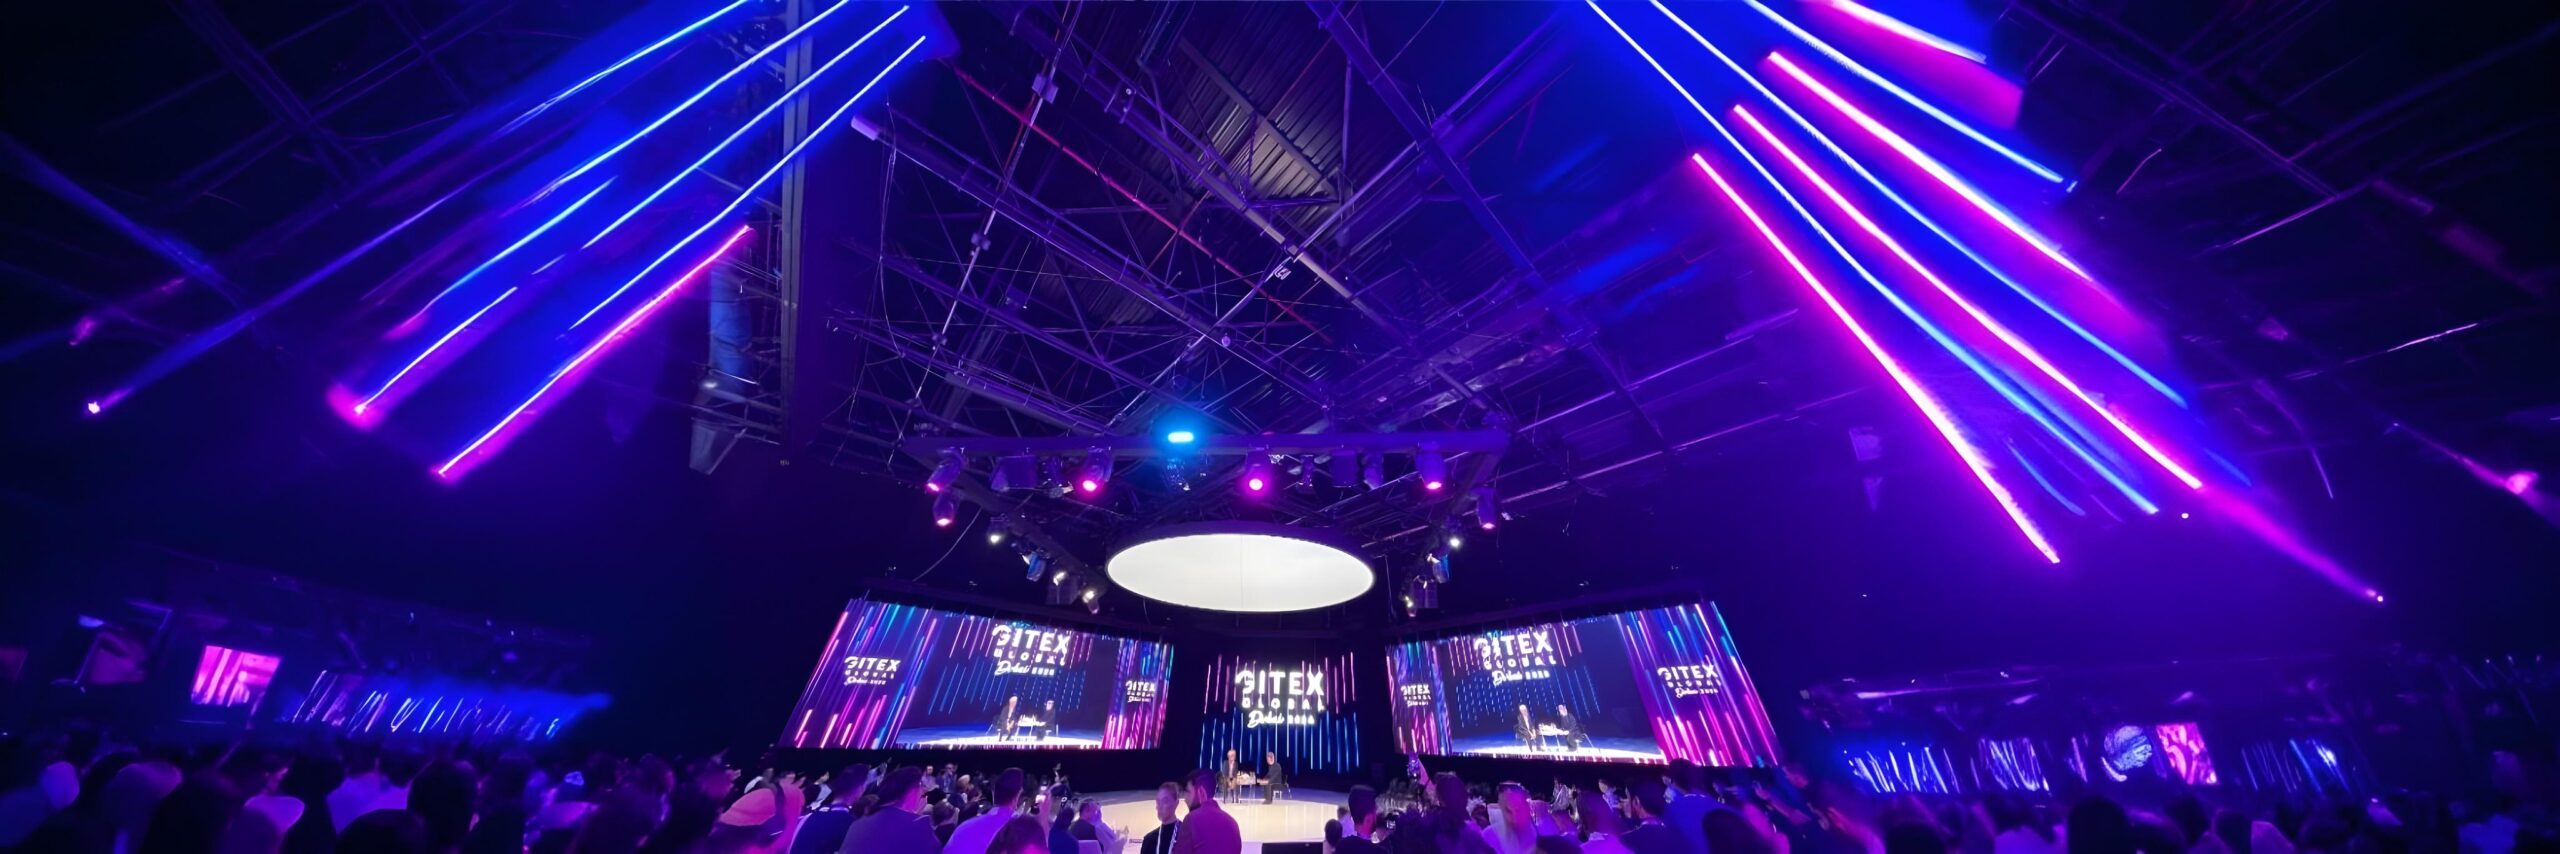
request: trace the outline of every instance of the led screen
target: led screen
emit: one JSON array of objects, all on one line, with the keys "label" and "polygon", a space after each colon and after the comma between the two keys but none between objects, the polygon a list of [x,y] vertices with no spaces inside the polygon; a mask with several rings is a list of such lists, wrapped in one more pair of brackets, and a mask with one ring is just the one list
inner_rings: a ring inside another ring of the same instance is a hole
[{"label": "led screen", "polygon": [[857,600],[841,615],[806,689],[786,724],[782,739],[796,747],[917,747],[1138,749],[1158,746],[1171,651],[1165,644],[1121,638],[1046,624],[952,612],[916,606]]},{"label": "led screen", "polygon": [[1349,774],[1360,767],[1359,725],[1353,706],[1359,681],[1352,654],[1325,657],[1249,657],[1221,656],[1207,666],[1198,767],[1228,770],[1228,752],[1235,752],[1234,771],[1268,779],[1266,766],[1277,763],[1290,775],[1311,771]]},{"label": "led screen", "polygon": [[209,706],[255,706],[264,695],[273,680],[280,662],[279,656],[248,652],[210,644],[204,647],[190,689],[190,701],[195,704]]},{"label": "led screen", "polygon": [[1774,732],[1720,618],[1710,605],[1685,605],[1556,622],[1521,625],[1464,635],[1406,642],[1390,648],[1387,662],[1400,749],[1415,753],[1657,763],[1680,758],[1707,765],[1774,765],[1780,760]]}]

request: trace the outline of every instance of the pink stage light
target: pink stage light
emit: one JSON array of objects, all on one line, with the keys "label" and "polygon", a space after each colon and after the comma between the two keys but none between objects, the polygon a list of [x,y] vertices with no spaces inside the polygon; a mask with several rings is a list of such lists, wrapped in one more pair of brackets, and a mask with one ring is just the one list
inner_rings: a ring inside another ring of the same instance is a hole
[{"label": "pink stage light", "polygon": [[496,424],[435,470],[440,478],[452,478],[458,467],[505,431],[563,380],[577,373],[579,369],[650,316],[686,285],[701,275],[753,230],[742,225],[704,259],[657,294],[636,308],[613,328],[553,372],[525,401],[514,408]]},{"label": "pink stage light", "polygon": [[1767,58],[1770,62],[1861,128],[1881,141],[2054,263],[2084,280],[2094,282],[2094,277],[2034,229],[1897,133],[1876,120],[1815,78],[1781,53],[1772,51]]},{"label": "pink stage light", "polygon": [[1978,306],[1968,300],[1900,244],[1744,107],[1736,104],[1732,112],[1822,193],[1829,201],[1892,254],[2006,346],[2072,395],[2076,400],[2108,423],[2116,432],[2190,489],[2202,488],[2202,481],[2068,377],[2034,348]]},{"label": "pink stage light", "polygon": [[2035,549],[2050,563],[2060,563],[2058,554],[2012,494],[1992,476],[1987,458],[1965,438],[1943,406],[1903,368],[1855,318],[1846,307],[1730,183],[1698,153],[1690,157],[1734,208],[1742,214],[1796,275],[1809,287],[1947,442]]},{"label": "pink stage light", "polygon": [[1079,489],[1083,492],[1089,494],[1097,493],[1101,489],[1101,484],[1098,480],[1087,478],[1079,481]]}]

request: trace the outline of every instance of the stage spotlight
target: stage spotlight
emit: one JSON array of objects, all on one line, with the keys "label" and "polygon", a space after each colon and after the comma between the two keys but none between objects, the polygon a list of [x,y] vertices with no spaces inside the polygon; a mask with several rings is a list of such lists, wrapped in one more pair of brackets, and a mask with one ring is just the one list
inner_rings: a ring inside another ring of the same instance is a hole
[{"label": "stage spotlight", "polygon": [[1111,477],[1113,464],[1112,456],[1107,449],[1095,448],[1089,451],[1077,479],[1076,489],[1084,495],[1090,496],[1098,494]]},{"label": "stage spotlight", "polygon": [[1491,487],[1486,486],[1473,489],[1475,500],[1475,516],[1481,529],[1489,531],[1496,527],[1498,519],[1495,496]]},{"label": "stage spotlight", "polygon": [[1248,493],[1259,495],[1267,492],[1272,486],[1274,475],[1270,459],[1265,452],[1258,450],[1249,455],[1241,481],[1244,488]]},{"label": "stage spotlight", "polygon": [[1084,604],[1089,614],[1099,614],[1100,607],[1098,600],[1100,591],[1098,587],[1087,587],[1079,597]]},{"label": "stage spotlight", "polygon": [[991,525],[987,533],[987,542],[991,545],[1001,545],[1007,540],[1007,534],[1001,522]]},{"label": "stage spotlight", "polygon": [[1384,474],[1383,455],[1371,454],[1362,459],[1361,481],[1368,489],[1373,490],[1382,488],[1386,481]]},{"label": "stage spotlight", "polygon": [[1292,487],[1295,491],[1306,494],[1312,494],[1317,489],[1317,465],[1315,456],[1311,454],[1299,457],[1300,466],[1297,478]]},{"label": "stage spotlight", "polygon": [[1059,570],[1053,573],[1050,580],[1052,585],[1063,585],[1069,574],[1063,570]]},{"label": "stage spotlight", "polygon": [[1329,475],[1335,487],[1347,489],[1359,481],[1360,475],[1359,455],[1356,451],[1346,448],[1337,450],[1331,453]]},{"label": "stage spotlight", "polygon": [[1448,549],[1454,550],[1459,548],[1463,545],[1462,528],[1453,521],[1449,525],[1445,535],[1445,542]]},{"label": "stage spotlight", "polygon": [[1411,589],[1407,595],[1409,607],[1434,609],[1438,607],[1438,597],[1439,585],[1426,578],[1415,578]]},{"label": "stage spotlight", "polygon": [[955,451],[946,450],[942,452],[939,462],[924,486],[928,492],[941,493],[955,481],[961,473],[962,461],[961,455]]},{"label": "stage spotlight", "polygon": [[1034,551],[1022,555],[1023,559],[1026,564],[1026,580],[1035,582],[1039,580],[1045,570],[1048,560],[1045,553]]},{"label": "stage spotlight", "polygon": [[1425,491],[1438,492],[1446,486],[1447,477],[1445,461],[1434,447],[1423,447],[1416,456],[1416,472]]},{"label": "stage spotlight", "polygon": [[1441,547],[1430,553],[1426,559],[1433,579],[1444,583],[1449,579],[1451,572],[1451,555],[1447,547]]},{"label": "stage spotlight", "polygon": [[1190,430],[1175,430],[1167,433],[1165,439],[1169,444],[1182,445],[1188,445],[1197,441],[1197,434]]},{"label": "stage spotlight", "polygon": [[933,513],[934,523],[939,527],[949,527],[956,521],[957,503],[953,495],[947,491],[937,495],[933,502]]},{"label": "stage spotlight", "polygon": [[1037,460],[1029,455],[1015,455],[996,458],[990,485],[997,491],[1009,491],[1034,488],[1038,485]]}]

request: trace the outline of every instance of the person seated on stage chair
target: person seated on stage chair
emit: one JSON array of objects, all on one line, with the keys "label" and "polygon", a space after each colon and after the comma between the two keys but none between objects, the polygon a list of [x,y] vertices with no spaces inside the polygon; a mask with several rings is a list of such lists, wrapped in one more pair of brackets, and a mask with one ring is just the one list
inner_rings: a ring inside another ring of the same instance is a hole
[{"label": "person seated on stage chair", "polygon": [[1223,796],[1234,796],[1239,792],[1241,775],[1238,762],[1237,751],[1231,748],[1226,751],[1223,765],[1216,771],[1218,792]]},{"label": "person seated on stage chair", "polygon": [[1264,788],[1264,804],[1273,803],[1275,795],[1287,793],[1286,769],[1277,759],[1275,752],[1266,752],[1265,769],[1260,781]]},{"label": "person seated on stage chair", "polygon": [[1177,809],[1182,799],[1181,786],[1168,782],[1159,786],[1154,803],[1159,825],[1142,838],[1137,854],[1171,854],[1180,833],[1180,825],[1177,820]]},{"label": "person seated on stage chair", "polygon": [[1010,740],[1016,727],[1018,696],[1008,696],[989,728],[989,734],[1001,740]]},{"label": "person seated on stage chair", "polygon": [[1190,774],[1187,782],[1190,809],[1185,818],[1174,847],[1175,854],[1242,854],[1241,828],[1235,819],[1223,811],[1216,800],[1217,773],[1209,769],[1198,769]]},{"label": "person seated on stage chair", "polygon": [[1041,713],[1041,722],[1039,726],[1038,737],[1043,740],[1056,738],[1059,730],[1054,700],[1044,701]]},{"label": "person seated on stage chair", "polygon": [[1518,715],[1514,723],[1515,735],[1523,747],[1535,750],[1540,748],[1541,740],[1537,726],[1533,721],[1525,704],[1517,706]]},{"label": "person seated on stage chair", "polygon": [[1556,728],[1562,731],[1565,745],[1568,750],[1580,749],[1589,745],[1589,739],[1578,719],[1565,705],[1559,704],[1556,708],[1558,715]]}]

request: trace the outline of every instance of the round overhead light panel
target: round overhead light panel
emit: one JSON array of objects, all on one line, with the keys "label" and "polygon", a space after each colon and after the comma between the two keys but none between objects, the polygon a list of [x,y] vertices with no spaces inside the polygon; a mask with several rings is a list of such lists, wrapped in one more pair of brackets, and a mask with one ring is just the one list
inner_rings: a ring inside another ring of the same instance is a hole
[{"label": "round overhead light panel", "polygon": [[1367,592],[1376,583],[1373,571],[1349,546],[1306,528],[1251,522],[1214,522],[1168,526],[1148,532],[1111,555],[1106,570],[1115,586],[1157,601],[1214,611],[1270,613],[1301,611],[1341,604]]}]

